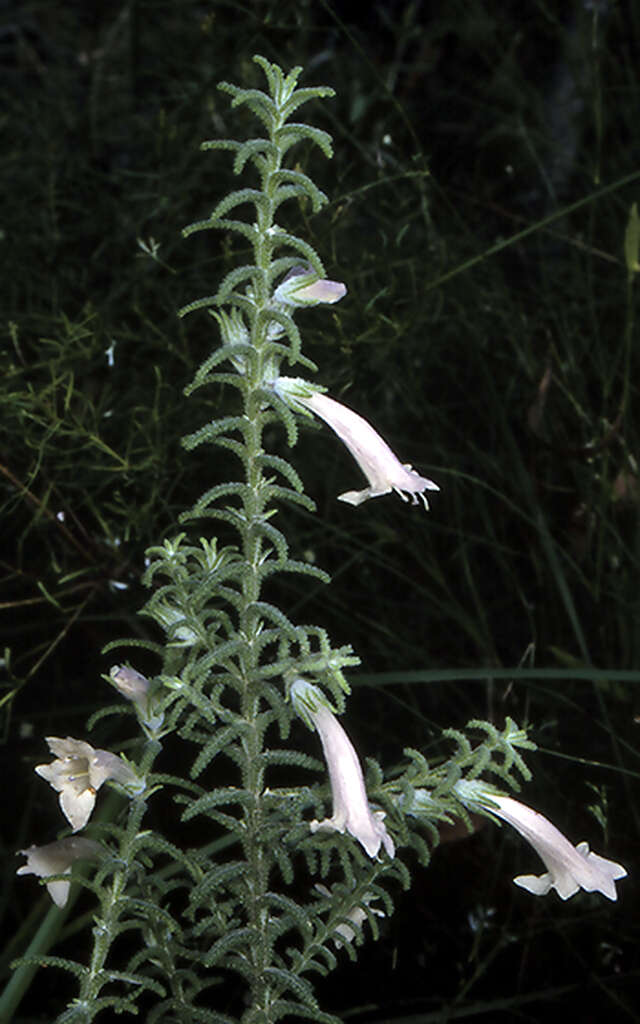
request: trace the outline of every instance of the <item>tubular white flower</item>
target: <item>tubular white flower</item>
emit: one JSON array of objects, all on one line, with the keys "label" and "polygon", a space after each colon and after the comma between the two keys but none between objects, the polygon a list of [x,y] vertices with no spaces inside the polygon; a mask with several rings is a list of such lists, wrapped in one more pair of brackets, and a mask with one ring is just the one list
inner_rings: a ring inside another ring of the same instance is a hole
[{"label": "tubular white flower", "polygon": [[356,752],[347,735],[335,716],[327,707],[318,703],[313,707],[308,695],[315,689],[300,679],[291,686],[291,696],[295,706],[299,700],[304,706],[304,717],[309,719],[319,733],[329,774],[333,803],[333,816],[320,822],[310,821],[311,832],[327,829],[342,833],[346,831],[360,843],[371,858],[377,856],[381,843],[390,857],[394,857],[395,845],[384,824],[384,811],[372,811],[368,802],[362,769]]},{"label": "tubular white flower", "polygon": [[71,738],[46,737],[49,749],[57,758],[50,764],[36,766],[35,771],[60,793],[59,799],[60,807],[75,833],[83,828],[89,819],[95,805],[97,790],[109,779],[140,793],[145,784],[120,757],[108,751],[94,748],[89,743]]},{"label": "tubular white flower", "polygon": [[[409,464],[402,464],[385,441],[366,420],[351,409],[323,394],[303,395],[298,388],[295,392],[295,401],[310,410],[330,427],[345,445],[360,467],[369,482],[369,487],[359,491],[349,491],[339,495],[339,500],[357,506],[369,499],[395,491],[403,500],[408,501],[407,495],[411,495],[412,502],[416,504],[419,495],[427,511],[429,506],[424,492],[428,490],[439,491],[439,487],[435,482],[418,474]],[[286,377],[276,382],[276,390],[281,386],[290,383]]]},{"label": "tubular white flower", "polygon": [[[81,837],[68,837],[40,847],[34,845],[19,852],[27,857],[27,863],[17,870],[18,875],[34,874],[42,878],[58,874],[69,874],[73,863],[80,859],[94,859],[103,855],[103,848],[97,842]],[[54,903],[59,907],[64,907],[67,901],[70,887],[70,881],[56,880],[45,884]]]},{"label": "tubular white flower", "polygon": [[588,892],[598,891],[612,901],[618,900],[615,881],[628,875],[624,866],[591,852],[586,842],[580,843],[575,847],[546,817],[511,797],[485,792],[479,799],[483,806],[515,828],[534,848],[547,868],[546,872],[540,876],[525,875],[514,878],[514,883],[535,895],[545,895],[553,888],[563,900],[567,900],[582,888]]}]

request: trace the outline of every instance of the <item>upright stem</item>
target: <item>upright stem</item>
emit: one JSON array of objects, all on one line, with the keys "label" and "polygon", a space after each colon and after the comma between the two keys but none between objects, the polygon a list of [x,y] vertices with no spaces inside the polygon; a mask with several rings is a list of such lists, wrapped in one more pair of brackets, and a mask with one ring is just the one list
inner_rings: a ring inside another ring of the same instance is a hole
[{"label": "upright stem", "polygon": [[[261,621],[254,611],[261,594],[262,578],[259,570],[263,553],[263,539],[260,526],[264,519],[264,476],[260,456],[263,452],[262,435],[264,422],[260,389],[263,383],[265,326],[258,327],[260,314],[269,301],[268,274],[272,251],[269,231],[273,224],[273,208],[270,198],[259,213],[259,236],[254,249],[255,264],[261,272],[255,284],[255,314],[253,320],[251,341],[256,355],[247,368],[248,386],[245,396],[245,416],[248,421],[244,434],[246,458],[246,480],[249,490],[244,509],[243,551],[246,568],[242,584],[243,604],[240,611],[240,627],[246,639],[244,691],[242,697],[242,715],[248,726],[242,745],[245,756],[242,772],[242,788],[252,795],[245,812],[244,852],[248,867],[246,886],[246,913],[253,938],[251,952],[253,971],[251,990],[251,1008],[244,1016],[245,1024],[268,1024],[271,1020],[272,993],[267,974],[273,956],[268,933],[269,910],[266,899],[270,866],[264,840],[264,755],[263,728],[259,719],[261,702],[257,640],[261,629]],[[263,178],[263,195],[271,197],[271,176],[280,169],[281,157],[277,152]]]}]

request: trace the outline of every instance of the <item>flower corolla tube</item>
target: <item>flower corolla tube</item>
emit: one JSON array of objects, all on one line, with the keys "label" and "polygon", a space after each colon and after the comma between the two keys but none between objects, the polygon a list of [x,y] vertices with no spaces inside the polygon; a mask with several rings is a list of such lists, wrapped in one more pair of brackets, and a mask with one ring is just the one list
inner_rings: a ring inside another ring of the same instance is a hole
[{"label": "flower corolla tube", "polygon": [[589,851],[588,843],[582,841],[575,847],[546,817],[524,804],[510,797],[487,792],[479,800],[486,809],[512,826],[533,846],[548,870],[542,875],[525,875],[514,878],[515,884],[535,895],[545,895],[554,888],[562,900],[567,900],[581,889],[589,892],[599,892],[612,901],[618,900],[615,881],[625,877],[628,871],[621,865]]},{"label": "flower corolla tube", "polygon": [[298,383],[283,377],[275,382],[275,390],[287,395],[288,385],[293,384],[292,392],[295,402],[308,409],[325,422],[337,435],[357,462],[369,483],[368,487],[359,491],[348,491],[338,496],[341,501],[357,506],[369,499],[395,492],[405,501],[411,500],[415,505],[419,495],[427,511],[429,507],[425,491],[439,491],[439,487],[435,482],[418,474],[410,464],[402,464],[388,445],[367,420],[346,406],[323,394],[316,392],[306,395],[294,386]]},{"label": "flower corolla tube", "polygon": [[46,737],[49,749],[57,758],[50,764],[40,765],[35,768],[36,773],[46,780],[59,794],[60,807],[75,833],[83,828],[89,819],[95,805],[97,790],[108,780],[114,781],[138,793],[144,788],[144,783],[123,759],[108,751],[94,748],[86,742],[70,738]]},{"label": "flower corolla tube", "polygon": [[302,680],[297,680],[291,687],[292,702],[302,717],[311,722],[319,734],[329,774],[333,803],[332,818],[310,822],[311,831],[334,830],[342,833],[346,831],[360,843],[371,858],[376,857],[382,844],[390,857],[394,857],[395,845],[384,824],[385,812],[372,810],[368,801],[362,770],[357,754],[346,733],[331,710],[321,701],[322,697],[316,688]]}]

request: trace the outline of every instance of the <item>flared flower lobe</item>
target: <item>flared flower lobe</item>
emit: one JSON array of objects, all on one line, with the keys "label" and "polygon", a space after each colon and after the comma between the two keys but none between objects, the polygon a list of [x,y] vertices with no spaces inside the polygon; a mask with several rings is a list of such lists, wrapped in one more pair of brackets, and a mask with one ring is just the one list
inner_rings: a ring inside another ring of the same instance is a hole
[{"label": "flared flower lobe", "polygon": [[70,738],[46,737],[49,749],[57,758],[50,764],[40,765],[35,768],[36,773],[46,780],[59,794],[60,807],[75,833],[83,828],[91,816],[95,804],[97,791],[108,779],[139,792],[144,783],[122,758],[108,751],[94,748],[86,742]]}]

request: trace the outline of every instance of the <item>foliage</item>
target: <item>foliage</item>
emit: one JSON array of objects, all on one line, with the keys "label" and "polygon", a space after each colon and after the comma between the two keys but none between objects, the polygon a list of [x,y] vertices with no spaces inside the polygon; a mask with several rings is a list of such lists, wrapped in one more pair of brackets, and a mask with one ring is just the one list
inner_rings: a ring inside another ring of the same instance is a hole
[{"label": "foliage", "polygon": [[[429,523],[400,520],[390,498],[357,518],[332,503],[348,471],[330,460],[330,441],[302,427],[295,468],[322,511],[322,525],[303,508],[283,507],[277,517],[295,561],[332,570],[331,603],[320,578],[273,574],[268,581],[270,602],[287,608],[292,621],[319,621],[339,647],[353,642],[369,675],[352,673],[351,716],[363,747],[387,764],[407,742],[433,756],[442,724],[484,717],[535,721],[537,740],[554,758],[535,760],[539,806],[553,807],[553,788],[575,787],[575,758],[589,757],[598,788],[594,812],[625,846],[638,826],[632,797],[637,604],[634,311],[637,289],[623,259],[623,241],[636,188],[631,157],[636,93],[631,52],[636,27],[619,5],[578,7],[572,24],[560,23],[547,4],[495,14],[485,5],[453,5],[436,18],[416,4],[374,8],[369,28],[324,5],[264,5],[247,16],[248,48],[233,8],[220,8],[209,23],[198,6],[139,3],[91,19],[69,4],[54,27],[33,3],[15,18],[17,45],[3,51],[12,132],[7,157],[5,237],[12,241],[6,291],[11,325],[3,358],[3,519],[5,526],[4,646],[13,647],[5,693],[19,702],[5,724],[7,766],[43,757],[40,739],[25,751],[17,726],[37,722],[37,733],[73,731],[62,691],[75,700],[78,721],[103,701],[96,652],[110,636],[135,633],[146,646],[159,638],[145,621],[136,618],[144,549],[163,536],[175,537],[177,514],[199,500],[193,483],[213,476],[209,445],[181,454],[176,438],[197,432],[207,418],[234,413],[235,391],[214,384],[184,403],[175,387],[208,358],[208,333],[173,319],[173,311],[247,260],[247,239],[226,232],[178,247],[178,225],[202,217],[202,195],[211,193],[210,166],[193,158],[193,138],[229,135],[227,104],[211,88],[219,77],[260,84],[246,56],[257,48],[285,66],[303,63],[338,90],[321,112],[336,137],[336,159],[328,171],[310,143],[297,161],[334,200],[316,218],[309,197],[289,210],[288,228],[310,240],[328,264],[349,268],[350,302],[336,314],[305,312],[305,352],[322,366],[323,381],[371,419],[407,458],[440,481],[443,493]],[[450,859],[487,894],[480,903],[510,925],[470,927],[464,900],[431,918],[441,863],[435,857],[421,904],[423,926],[412,941],[406,903],[386,931],[399,953],[398,987],[431,1008],[449,999],[481,1011],[483,998],[532,996],[575,976],[576,959],[599,965],[602,1006],[615,1002],[633,958],[633,922],[622,917],[615,930],[594,910],[586,930],[567,912],[532,922],[519,914],[491,867],[503,841],[484,832]],[[38,788],[28,795],[25,772],[15,796],[25,818],[9,850],[32,841],[34,800],[53,831],[58,823]],[[417,957],[434,964],[442,947],[460,968],[435,969],[435,991],[418,982]],[[354,984],[347,996],[328,995],[340,1009],[384,998]],[[234,456],[217,448],[215,480],[231,479]],[[556,955],[522,971],[527,948],[547,949],[550,940]],[[282,456],[283,432],[275,419],[265,428],[269,450]],[[569,67],[581,107],[561,102],[561,85]],[[573,157],[551,169],[561,136],[573,141]],[[382,945],[365,954],[372,978],[382,977]],[[100,719],[100,745],[110,745],[118,718]],[[217,160],[215,194],[231,189],[231,176]],[[21,888],[7,933],[31,904]],[[582,791],[566,811],[581,832]],[[155,670],[153,655],[140,650],[141,667]],[[177,775],[188,762],[172,748]]]}]

